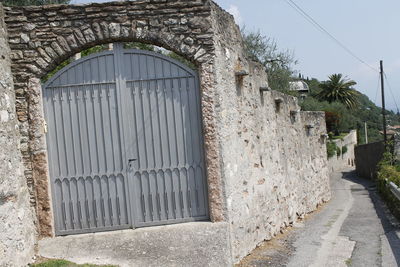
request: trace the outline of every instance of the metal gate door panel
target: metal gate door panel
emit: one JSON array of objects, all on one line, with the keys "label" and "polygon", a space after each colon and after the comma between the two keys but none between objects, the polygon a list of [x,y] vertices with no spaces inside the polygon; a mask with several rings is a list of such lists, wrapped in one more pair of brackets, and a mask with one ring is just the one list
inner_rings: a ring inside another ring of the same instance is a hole
[{"label": "metal gate door panel", "polygon": [[104,52],[81,59],[69,65],[60,71],[44,85],[43,93],[45,112],[48,128],[47,140],[56,234],[60,235],[110,230],[208,219],[207,193],[204,164],[199,91],[197,74],[180,63],[157,53],[134,50],[124,50],[121,44],[115,44],[113,51]]},{"label": "metal gate door panel", "polygon": [[204,170],[200,111],[199,106],[198,83],[196,73],[176,62],[157,54],[134,50],[125,50],[123,58],[125,69],[123,76],[127,91],[126,101],[127,113],[129,117],[127,133],[127,144],[129,157],[136,160],[131,163],[132,182],[136,192],[131,199],[135,206],[135,226],[144,226],[206,219],[208,215],[206,189]]},{"label": "metal gate door panel", "polygon": [[126,228],[130,226],[126,195],[126,170],[122,143],[120,121],[119,117],[114,62],[114,57],[111,51],[73,63],[65,70],[58,74],[45,85],[43,91],[45,111],[48,127],[48,147],[50,167],[50,175],[52,182],[56,229],[58,235],[73,233],[77,233]]}]

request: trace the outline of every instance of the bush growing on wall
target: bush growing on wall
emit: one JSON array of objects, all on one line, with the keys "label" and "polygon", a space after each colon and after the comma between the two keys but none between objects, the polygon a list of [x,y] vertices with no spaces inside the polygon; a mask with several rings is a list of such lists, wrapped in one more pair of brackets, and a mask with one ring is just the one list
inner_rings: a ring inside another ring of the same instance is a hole
[{"label": "bush growing on wall", "polygon": [[347,146],[339,147],[338,147],[336,143],[332,141],[328,141],[326,144],[327,148],[327,154],[329,159],[335,155],[338,157],[341,155],[345,154],[348,150]]},{"label": "bush growing on wall", "polygon": [[397,169],[396,166],[385,165],[381,165],[378,172],[378,178],[383,180],[387,179],[389,182],[393,182],[394,183],[398,186],[400,186],[400,173]]},{"label": "bush growing on wall", "polygon": [[333,157],[336,153],[337,150],[337,146],[335,142],[332,142],[330,141],[326,143],[327,149],[327,154],[328,158],[329,158]]},{"label": "bush growing on wall", "polygon": [[286,50],[280,50],[277,45],[276,41],[263,35],[259,31],[247,32],[244,26],[241,30],[243,36],[246,54],[253,60],[257,61],[264,65],[268,74],[268,85],[274,90],[278,90],[287,93],[294,93],[290,91],[290,82],[294,73],[293,67],[297,62],[294,57],[293,52]]},{"label": "bush growing on wall", "polygon": [[396,165],[393,161],[393,155],[389,152],[385,152],[382,160],[379,164],[378,171],[378,189],[383,198],[394,215],[400,220],[400,201],[394,196],[390,190],[387,185],[388,182],[392,182],[398,186],[400,186],[400,168],[398,164]]},{"label": "bush growing on wall", "polygon": [[338,158],[341,154],[341,148],[336,146],[336,154]]}]

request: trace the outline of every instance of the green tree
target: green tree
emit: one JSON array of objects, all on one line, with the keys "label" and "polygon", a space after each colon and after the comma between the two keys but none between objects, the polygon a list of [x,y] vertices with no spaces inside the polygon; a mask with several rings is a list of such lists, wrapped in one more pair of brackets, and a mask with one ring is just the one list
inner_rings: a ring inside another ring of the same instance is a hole
[{"label": "green tree", "polygon": [[59,4],[69,4],[70,2],[70,0],[6,0],[2,3],[6,6],[36,6],[40,5]]},{"label": "green tree", "polygon": [[[375,142],[380,141],[384,138],[380,132],[382,129],[382,125],[381,108],[376,106],[366,95],[358,92],[358,98],[357,96],[358,106],[353,109],[348,109],[346,105],[336,101],[330,103],[317,98],[322,90],[321,84],[324,84],[316,79],[309,79],[305,80],[309,86],[310,92],[304,100],[299,102],[303,111],[325,111],[328,131],[335,133],[339,132],[343,133],[353,129],[357,129],[359,145],[365,143],[365,135],[364,124],[367,123],[368,131],[368,138],[369,142]],[[391,125],[400,125],[400,119],[394,112],[386,110],[388,120],[390,120]]]},{"label": "green tree", "polygon": [[242,33],[246,52],[248,57],[263,64],[266,68],[268,75],[269,86],[274,90],[285,91],[289,91],[289,83],[292,79],[294,72],[292,68],[292,65],[297,63],[294,58],[294,54],[289,51],[281,51],[278,47],[276,41],[261,34],[260,31],[254,32],[248,32],[242,27]]},{"label": "green tree", "polygon": [[354,89],[353,90],[353,86],[357,84],[355,81],[344,78],[342,74],[334,74],[329,76],[329,80],[321,83],[320,87],[322,90],[317,94],[317,98],[323,101],[327,101],[330,103],[337,101],[344,104],[348,108],[353,109],[358,106],[358,100],[359,92]]}]

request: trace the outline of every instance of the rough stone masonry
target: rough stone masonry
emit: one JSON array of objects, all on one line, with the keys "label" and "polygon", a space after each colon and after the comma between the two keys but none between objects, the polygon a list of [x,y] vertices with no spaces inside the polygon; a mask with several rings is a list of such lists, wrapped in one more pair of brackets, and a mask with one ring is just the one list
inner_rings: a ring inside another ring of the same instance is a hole
[{"label": "rough stone masonry", "polygon": [[0,3],[0,266],[22,266],[31,260],[34,253],[35,235],[34,217],[30,203],[26,180],[23,174],[23,169],[20,148],[20,137],[15,109],[15,94],[11,72],[9,55],[10,51],[7,41],[7,37],[3,17],[3,11]]},{"label": "rough stone masonry", "polygon": [[[174,51],[195,63],[198,68],[201,88],[201,101],[211,222],[227,222],[229,235],[229,249],[233,261],[237,262],[264,240],[271,238],[282,229],[330,198],[330,193],[324,133],[326,133],[324,114],[319,112],[301,112],[296,99],[277,92],[263,92],[259,89],[268,87],[267,76],[264,67],[247,59],[239,28],[234,22],[233,17],[209,0],[141,0],[84,5],[61,5],[5,8],[15,92],[17,116],[19,120],[20,136],[14,128],[4,135],[8,138],[13,137],[14,144],[20,139],[24,165],[20,165],[17,149],[8,142],[4,147],[14,148],[12,155],[16,155],[13,170],[5,179],[9,183],[17,176],[22,182],[22,176],[15,171],[24,167],[25,180],[29,186],[37,220],[36,226],[41,237],[52,237],[53,227],[47,160],[46,142],[44,134],[40,79],[61,62],[79,52],[95,45],[113,42],[136,41],[158,45]],[[18,253],[28,255],[33,242],[33,219],[26,219],[26,227],[20,230],[30,234],[24,240],[26,247]],[[14,196],[25,201],[25,216],[29,216],[25,183]],[[12,88],[9,84],[6,90],[13,102]],[[19,207],[13,202],[9,202],[12,208]]]},{"label": "rough stone masonry", "polygon": [[[218,18],[216,22],[215,34],[218,44],[216,48],[215,65],[217,76],[218,111],[217,112],[218,138],[220,145],[227,219],[230,225],[232,254],[235,263],[249,253],[256,245],[266,239],[270,239],[281,230],[294,222],[305,214],[315,210],[318,205],[330,199],[329,174],[325,143],[326,126],[324,112],[301,112],[296,98],[274,91],[261,92],[259,88],[268,86],[266,70],[259,64],[246,59],[239,29],[226,12],[217,9]],[[248,73],[245,77],[234,77],[237,72]]]}]

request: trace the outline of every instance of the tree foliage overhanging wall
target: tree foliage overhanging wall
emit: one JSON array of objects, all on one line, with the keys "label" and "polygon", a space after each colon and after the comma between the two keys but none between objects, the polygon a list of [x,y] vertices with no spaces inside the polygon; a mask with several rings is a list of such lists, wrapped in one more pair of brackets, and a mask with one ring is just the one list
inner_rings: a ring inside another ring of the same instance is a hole
[{"label": "tree foliage overhanging wall", "polygon": [[[365,141],[364,123],[367,123],[369,142],[374,142],[382,140],[383,136],[379,133],[382,129],[381,109],[377,106],[365,95],[352,88],[356,83],[354,81],[348,80],[340,74],[335,74],[331,76],[338,78],[337,84],[340,85],[340,97],[329,98],[321,97],[324,85],[329,84],[330,80],[326,81],[320,81],[316,79],[305,79],[300,75],[299,77],[295,76],[295,72],[292,67],[297,63],[292,52],[280,49],[275,40],[262,35],[259,31],[248,31],[244,28],[241,29],[242,34],[247,55],[251,59],[259,62],[265,67],[268,74],[268,81],[271,89],[276,90],[298,97],[301,95],[298,92],[290,90],[290,81],[302,80],[308,84],[310,91],[306,96],[298,99],[303,111],[326,111],[327,126],[328,130],[338,134],[341,132],[347,132],[353,129],[358,129],[358,140],[362,145]],[[387,111],[388,120],[392,126],[400,124],[400,114],[396,114],[391,111]],[[335,95],[338,92],[334,90]]]},{"label": "tree foliage overhanging wall", "polygon": [[259,62],[265,67],[268,74],[268,80],[270,88],[274,90],[283,91],[285,92],[289,90],[289,83],[292,79],[293,72],[292,65],[296,64],[293,53],[288,50],[280,50],[275,40],[262,35],[260,31],[254,32],[247,32],[244,27],[241,31],[244,40],[244,44],[248,57],[255,61]]},{"label": "tree foliage overhanging wall", "polygon": [[[322,110],[326,112],[328,131],[333,131],[346,132],[352,129],[358,129],[358,140],[359,144],[365,143],[365,136],[364,123],[367,123],[368,133],[368,139],[370,143],[383,140],[383,136],[378,132],[382,130],[382,109],[375,104],[365,95],[360,92],[357,98],[358,106],[354,109],[350,109],[346,108],[346,105],[337,101],[330,103],[327,101],[322,101],[317,97],[321,90],[320,86],[321,82],[316,79],[305,80],[310,89],[310,92],[305,99],[300,101],[302,110],[314,111],[318,111]],[[400,116],[391,111],[386,110],[386,114],[391,126],[400,124]]]}]

